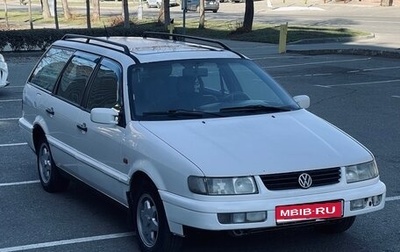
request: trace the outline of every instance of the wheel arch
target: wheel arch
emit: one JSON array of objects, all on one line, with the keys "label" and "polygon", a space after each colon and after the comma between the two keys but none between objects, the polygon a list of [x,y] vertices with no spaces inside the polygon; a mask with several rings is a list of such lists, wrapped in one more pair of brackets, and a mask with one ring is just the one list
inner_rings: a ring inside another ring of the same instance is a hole
[{"label": "wheel arch", "polygon": [[[170,221],[167,211],[166,211],[164,202],[161,197],[161,196],[158,191],[159,189],[155,183],[149,175],[142,171],[137,171],[131,176],[129,190],[127,193],[128,202],[130,214],[130,216],[132,216],[132,211],[136,206],[133,205],[133,196],[136,191],[138,191],[138,188],[144,184],[142,183],[148,183],[156,192],[162,205],[165,216],[166,216],[169,230],[173,233],[180,236],[184,236],[184,233],[183,226],[179,224]],[[136,221],[134,217],[131,217],[132,218],[130,222],[136,225],[135,222]]]},{"label": "wheel arch", "polygon": [[46,137],[44,136],[46,135],[44,130],[40,125],[36,124],[37,125],[34,125],[32,134],[34,147],[35,148],[35,152],[37,152],[38,148],[39,140]]},{"label": "wheel arch", "polygon": [[134,191],[136,189],[140,186],[140,182],[146,182],[150,183],[153,187],[157,189],[157,187],[151,178],[145,172],[141,171],[137,171],[131,176],[130,183],[130,191]]}]

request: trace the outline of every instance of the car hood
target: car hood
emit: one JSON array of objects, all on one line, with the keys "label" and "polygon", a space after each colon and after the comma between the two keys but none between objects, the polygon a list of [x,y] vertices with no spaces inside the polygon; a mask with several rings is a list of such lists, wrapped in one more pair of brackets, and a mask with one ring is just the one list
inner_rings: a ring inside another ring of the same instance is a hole
[{"label": "car hood", "polygon": [[305,110],[299,110],[281,113],[196,120],[156,121],[142,121],[141,124],[160,139],[184,156],[198,167],[207,176],[230,176],[253,175],[269,173],[277,173],[344,166],[369,161],[373,158],[368,150],[336,127]]}]

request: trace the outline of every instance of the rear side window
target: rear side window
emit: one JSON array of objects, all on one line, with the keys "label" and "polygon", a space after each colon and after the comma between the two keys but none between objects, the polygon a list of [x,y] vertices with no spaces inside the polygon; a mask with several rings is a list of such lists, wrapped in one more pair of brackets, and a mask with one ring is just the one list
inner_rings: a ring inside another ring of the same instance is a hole
[{"label": "rear side window", "polygon": [[29,81],[34,84],[47,90],[52,91],[61,72],[71,56],[75,51],[65,49],[57,48],[52,48],[47,51],[44,57],[40,60],[32,74]]},{"label": "rear side window", "polygon": [[84,94],[85,88],[91,74],[96,66],[95,59],[91,59],[88,57],[84,57],[75,55],[70,61],[64,71],[59,84],[56,94],[75,104],[80,104]]}]

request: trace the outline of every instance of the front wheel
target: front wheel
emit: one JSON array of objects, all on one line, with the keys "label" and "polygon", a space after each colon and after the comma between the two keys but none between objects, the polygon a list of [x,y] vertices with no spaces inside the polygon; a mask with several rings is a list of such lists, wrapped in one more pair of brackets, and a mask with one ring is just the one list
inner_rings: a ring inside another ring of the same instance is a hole
[{"label": "front wheel", "polygon": [[333,234],[338,233],[342,233],[348,230],[353,224],[356,218],[357,217],[353,216],[351,217],[346,217],[342,219],[331,221],[324,224],[318,225],[316,227],[317,231],[319,231],[323,233]]},{"label": "front wheel", "polygon": [[52,156],[48,142],[42,138],[38,145],[37,154],[37,166],[40,180],[41,184],[45,191],[53,193],[53,192],[57,192],[66,190],[69,184],[69,180],[61,175],[58,168],[55,164]]},{"label": "front wheel", "polygon": [[182,243],[182,238],[171,233],[169,229],[163,205],[161,200],[155,187],[148,183],[144,183],[138,187],[138,191],[134,192],[132,205],[133,209],[133,216],[135,224],[136,236],[141,251],[147,252],[164,251],[180,251]]}]

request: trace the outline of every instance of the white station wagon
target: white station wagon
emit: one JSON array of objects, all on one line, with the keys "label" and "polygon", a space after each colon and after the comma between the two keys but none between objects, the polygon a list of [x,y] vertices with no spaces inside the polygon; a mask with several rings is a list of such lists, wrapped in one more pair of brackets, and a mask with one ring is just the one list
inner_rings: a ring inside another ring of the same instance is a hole
[{"label": "white station wagon", "polygon": [[37,155],[37,166],[42,187],[49,192],[66,190],[70,178],[79,179],[130,209],[139,246],[144,251],[175,251],[180,248],[182,239],[190,229],[225,230],[237,235],[263,229],[308,224],[324,232],[339,233],[349,229],[358,215],[384,209],[386,187],[380,180],[377,166],[373,154],[358,142],[341,130],[306,110],[311,100],[305,95],[292,97],[254,62],[217,41],[181,35],[145,33],[143,37],[120,37],[100,38],[69,34],[57,41],[46,51],[33,70],[23,90],[23,115],[18,122],[29,145]]}]

